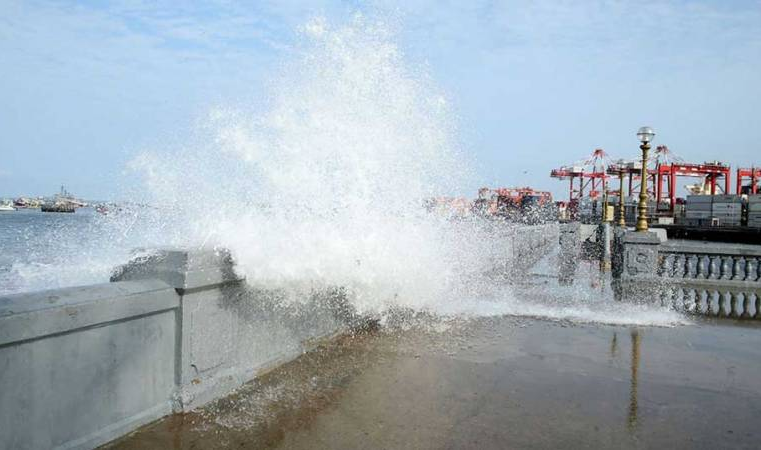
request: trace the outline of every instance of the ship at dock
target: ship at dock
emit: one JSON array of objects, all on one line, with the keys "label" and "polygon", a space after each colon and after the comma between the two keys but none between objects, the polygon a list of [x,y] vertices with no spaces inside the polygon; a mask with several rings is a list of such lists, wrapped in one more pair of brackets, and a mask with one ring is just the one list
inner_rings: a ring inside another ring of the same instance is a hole
[{"label": "ship at dock", "polygon": [[66,190],[64,186],[61,186],[60,192],[54,196],[52,200],[44,202],[41,206],[41,211],[44,212],[70,213],[74,213],[78,207],[83,207],[88,205],[85,202],[78,200]]}]

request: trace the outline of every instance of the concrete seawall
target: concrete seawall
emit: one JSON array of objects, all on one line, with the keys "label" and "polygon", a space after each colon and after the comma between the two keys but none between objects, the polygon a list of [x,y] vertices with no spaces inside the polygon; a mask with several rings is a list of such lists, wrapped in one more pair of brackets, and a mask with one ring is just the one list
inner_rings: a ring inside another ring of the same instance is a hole
[{"label": "concrete seawall", "polygon": [[283,305],[277,292],[253,289],[235,276],[229,257],[224,252],[164,250],[120,268],[111,283],[0,297],[0,449],[93,448],[174,411],[188,411],[232,391],[262,371],[302,354],[321,338],[348,331],[354,320],[341,301],[340,291],[326,292],[307,300],[298,308]]},{"label": "concrete seawall", "polygon": [[[163,249],[134,260],[116,270],[111,283],[0,297],[0,449],[89,449],[112,440],[172,412],[186,412],[225,395],[269,369],[293,359],[325,339],[366,324],[367,318],[358,317],[340,288],[307,287],[298,302],[282,301],[286,292],[259,288],[237,277],[230,256],[225,251]],[[508,236],[494,241],[509,250],[515,270],[527,270],[557,238],[557,225],[512,228]]]}]

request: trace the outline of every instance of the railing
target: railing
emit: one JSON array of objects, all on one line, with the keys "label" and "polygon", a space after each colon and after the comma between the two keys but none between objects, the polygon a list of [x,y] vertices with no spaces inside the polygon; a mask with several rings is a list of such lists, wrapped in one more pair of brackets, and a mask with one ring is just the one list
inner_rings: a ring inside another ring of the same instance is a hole
[{"label": "railing", "polygon": [[707,287],[679,285],[666,285],[660,292],[660,299],[662,306],[670,305],[673,309],[712,317],[742,319],[752,319],[761,320],[761,288],[746,288],[714,286]]},{"label": "railing", "polygon": [[717,243],[704,243],[693,241],[669,241],[660,245],[659,252],[657,274],[664,283],[661,293],[661,302],[665,304],[670,303],[677,309],[714,317],[726,317],[742,319],[761,319],[761,246]]}]

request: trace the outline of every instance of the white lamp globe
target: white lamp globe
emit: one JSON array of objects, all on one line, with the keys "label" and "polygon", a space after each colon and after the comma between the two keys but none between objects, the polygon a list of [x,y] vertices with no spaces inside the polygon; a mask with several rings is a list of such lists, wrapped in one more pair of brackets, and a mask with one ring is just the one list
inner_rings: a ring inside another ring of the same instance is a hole
[{"label": "white lamp globe", "polygon": [[637,136],[642,143],[646,143],[650,142],[655,134],[652,128],[650,127],[644,126],[638,129]]}]

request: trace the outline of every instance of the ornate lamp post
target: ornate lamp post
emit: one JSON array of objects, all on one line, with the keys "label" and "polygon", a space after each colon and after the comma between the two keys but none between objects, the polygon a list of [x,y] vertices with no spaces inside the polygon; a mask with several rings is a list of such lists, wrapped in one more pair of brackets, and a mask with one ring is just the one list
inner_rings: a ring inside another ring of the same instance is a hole
[{"label": "ornate lamp post", "polygon": [[618,215],[617,225],[621,227],[626,227],[625,214],[624,192],[623,188],[624,184],[624,175],[625,175],[628,162],[623,159],[618,159],[613,166],[612,164],[608,169],[607,173],[614,176],[618,176],[619,180],[618,201],[619,212]]},{"label": "ornate lamp post", "polygon": [[637,136],[641,143],[640,148],[642,151],[641,182],[638,209],[638,216],[636,226],[636,232],[644,232],[648,231],[647,214],[647,181],[648,175],[647,168],[648,152],[650,148],[649,144],[655,134],[652,128],[645,126],[638,129]]},{"label": "ornate lamp post", "polygon": [[608,209],[609,202],[609,198],[607,186],[605,187],[604,188],[603,197],[602,218],[602,223],[609,223],[610,221],[607,213]]},{"label": "ornate lamp post", "polygon": [[624,184],[624,171],[623,167],[619,167],[619,171],[618,172],[620,185],[619,190],[619,212],[618,225],[621,227],[626,227],[625,213],[624,190],[623,188]]}]

